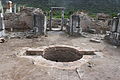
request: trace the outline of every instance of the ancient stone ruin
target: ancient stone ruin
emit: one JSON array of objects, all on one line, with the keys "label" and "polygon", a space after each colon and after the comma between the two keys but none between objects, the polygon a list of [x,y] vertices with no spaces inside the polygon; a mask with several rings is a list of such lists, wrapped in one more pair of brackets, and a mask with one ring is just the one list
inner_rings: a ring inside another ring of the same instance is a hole
[{"label": "ancient stone ruin", "polygon": [[72,15],[70,19],[70,24],[69,22],[70,25],[68,29],[68,33],[71,35],[75,35],[76,34],[80,35],[82,32],[81,24],[80,23],[81,19],[80,15]]},{"label": "ancient stone ruin", "polygon": [[47,19],[43,13],[43,11],[41,9],[37,8],[38,9],[34,8],[27,7],[23,8],[22,8],[20,12],[16,13],[5,13],[4,16],[4,20],[5,24],[6,28],[5,26],[6,31],[11,32],[28,32],[24,34],[26,35],[30,33],[31,36],[31,34],[34,35],[42,35],[46,33],[46,30],[45,29],[47,24],[46,23]]},{"label": "ancient stone ruin", "polygon": [[120,14],[118,14],[118,16],[113,18],[112,23],[112,25],[110,27],[110,32],[108,32],[105,38],[109,41],[114,45],[119,46],[120,44]]},{"label": "ancient stone ruin", "polygon": [[52,30],[52,26],[53,28],[52,23],[53,11],[57,11],[61,10],[62,11],[62,15],[60,16],[62,16],[61,23],[61,29],[59,30],[63,30],[64,24],[64,12],[65,8],[63,7],[51,7],[50,14],[50,21],[49,30]]},{"label": "ancient stone ruin", "polygon": [[34,11],[33,18],[34,23],[33,21],[34,25],[33,23],[34,26],[33,29],[35,33],[41,35],[39,34],[44,34],[42,35],[46,34],[47,21],[47,17],[43,14],[39,13],[37,9]]},{"label": "ancient stone ruin", "polygon": [[[72,70],[73,68],[73,70],[77,68],[81,65],[83,65],[83,64],[91,59],[96,56],[99,56],[95,50],[82,50],[78,47],[69,46],[65,45],[56,45],[52,46],[48,46],[50,47],[44,46],[44,48],[40,47],[35,49],[36,48],[29,48],[29,47],[24,49],[24,48],[20,50],[20,51],[17,55],[18,57],[22,57],[30,59],[33,59],[34,60],[33,64],[37,65],[41,65],[45,67],[46,66],[50,67],[54,67],[58,69],[62,69],[61,70],[63,69],[68,70],[66,69]],[[35,58],[38,57],[40,58]],[[65,64],[67,65],[64,65]]]},{"label": "ancient stone ruin", "polygon": [[[63,7],[51,7],[51,4],[49,4],[50,9],[45,11],[39,8],[29,7],[24,6],[26,5],[19,6],[15,3],[11,1],[7,1],[7,2],[3,7],[0,0],[0,80],[120,80],[120,48],[119,50],[120,42],[120,13],[112,19],[109,15],[103,13],[99,13],[93,17],[88,13],[83,11],[69,12],[67,14],[67,8]],[[105,41],[113,43],[111,45],[105,42]],[[69,0],[63,0],[66,2]],[[56,11],[61,11],[57,13]]]}]

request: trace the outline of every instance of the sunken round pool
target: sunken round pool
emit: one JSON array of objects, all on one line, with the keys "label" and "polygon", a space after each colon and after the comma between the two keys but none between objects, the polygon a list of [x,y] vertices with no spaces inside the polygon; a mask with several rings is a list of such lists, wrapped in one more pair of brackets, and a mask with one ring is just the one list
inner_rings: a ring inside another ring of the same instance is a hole
[{"label": "sunken round pool", "polygon": [[46,48],[44,51],[43,57],[48,60],[49,60],[57,62],[71,62],[76,61],[82,58],[83,56],[84,55],[80,54],[81,53],[77,50],[73,48],[67,47],[49,47],[50,48]]}]

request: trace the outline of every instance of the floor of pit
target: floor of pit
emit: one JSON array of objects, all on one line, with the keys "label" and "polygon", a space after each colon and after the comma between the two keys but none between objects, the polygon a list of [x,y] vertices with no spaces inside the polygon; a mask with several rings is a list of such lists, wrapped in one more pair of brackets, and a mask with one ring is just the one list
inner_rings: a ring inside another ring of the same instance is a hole
[{"label": "floor of pit", "polygon": [[[100,43],[95,43],[89,42],[90,38],[74,37],[70,37],[62,32],[49,32],[48,35],[48,37],[41,37],[34,39],[12,39],[7,41],[6,43],[0,44],[0,80],[119,80],[120,78],[120,56],[120,48],[116,48],[104,42]],[[92,48],[100,50],[104,53],[104,57],[102,58],[94,59],[85,64],[79,68],[78,68],[75,70],[61,70],[56,68],[52,68],[39,66],[35,66],[31,60],[25,59],[24,58],[22,59],[15,56],[16,53],[18,49],[22,49],[24,47],[38,47],[42,46],[57,45],[55,44],[62,45],[60,44],[74,46],[78,46],[84,49],[85,48]],[[91,37],[93,37],[93,35],[88,36]]]}]

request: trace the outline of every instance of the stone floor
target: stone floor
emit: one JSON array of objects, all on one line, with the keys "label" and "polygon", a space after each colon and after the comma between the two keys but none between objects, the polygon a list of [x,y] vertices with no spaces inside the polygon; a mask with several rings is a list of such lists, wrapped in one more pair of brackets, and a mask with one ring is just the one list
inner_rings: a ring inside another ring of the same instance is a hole
[{"label": "stone floor", "polygon": [[[0,44],[0,80],[120,80],[120,58],[120,48],[115,48],[114,46],[110,45],[103,41],[100,43],[94,43],[89,41],[91,38],[92,37],[96,35],[89,35],[89,37],[88,38],[78,37],[70,37],[64,33],[62,32],[48,32],[48,37],[44,37],[44,36],[38,38],[30,39],[11,39],[9,40],[5,43]],[[87,62],[83,65],[78,68],[74,69],[59,69],[55,67],[47,67],[38,65],[34,65],[32,60],[30,59],[17,57],[16,54],[18,54],[18,50],[20,50],[24,47],[36,48],[38,47],[49,46],[52,45],[67,45],[76,47],[80,47],[82,49],[94,49],[98,50],[103,53],[103,57],[93,58],[89,61]]]}]

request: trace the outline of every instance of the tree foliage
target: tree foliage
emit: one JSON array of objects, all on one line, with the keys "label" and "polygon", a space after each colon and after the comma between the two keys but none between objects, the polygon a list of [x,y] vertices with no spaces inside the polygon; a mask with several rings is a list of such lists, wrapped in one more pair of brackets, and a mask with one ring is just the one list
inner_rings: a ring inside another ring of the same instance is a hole
[{"label": "tree foliage", "polygon": [[120,12],[120,0],[12,0],[12,1],[17,3],[20,4],[32,7],[38,7],[43,9],[44,10],[48,11],[50,8],[51,7],[55,6],[64,7],[67,9],[65,10],[72,12],[70,11],[83,10],[93,13],[97,13],[101,12],[108,13],[116,13]]}]

